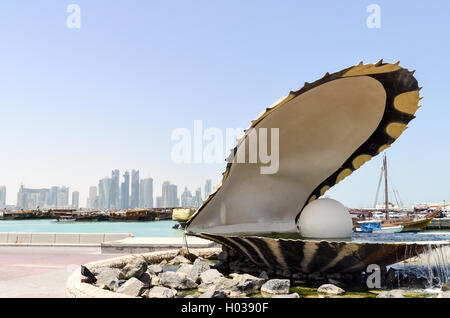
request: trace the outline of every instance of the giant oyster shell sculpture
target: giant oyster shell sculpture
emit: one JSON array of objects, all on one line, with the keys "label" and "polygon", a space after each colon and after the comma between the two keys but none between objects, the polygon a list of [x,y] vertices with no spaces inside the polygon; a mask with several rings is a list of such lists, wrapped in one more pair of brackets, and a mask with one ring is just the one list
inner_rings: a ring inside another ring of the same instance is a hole
[{"label": "giant oyster shell sculpture", "polygon": [[[289,237],[289,233],[297,233],[296,222],[304,207],[310,202],[324,195],[326,191],[350,175],[373,157],[389,147],[403,132],[419,107],[419,85],[411,72],[397,64],[385,64],[382,60],[375,64],[360,64],[332,74],[328,74],[313,83],[307,83],[297,91],[293,91],[270,107],[253,121],[233,150],[221,183],[214,193],[209,196],[186,224],[186,233],[216,241],[238,251],[259,266],[276,270],[288,270],[292,272],[344,272],[361,271],[369,264],[388,265],[405,258],[408,250],[422,251],[424,245],[420,243],[360,243],[348,241],[320,241]],[[275,128],[279,128],[279,168],[276,174],[261,174],[262,161],[255,164],[240,164],[235,162],[238,155],[247,151],[250,128]],[[284,233],[288,236],[270,237],[266,233]]]}]

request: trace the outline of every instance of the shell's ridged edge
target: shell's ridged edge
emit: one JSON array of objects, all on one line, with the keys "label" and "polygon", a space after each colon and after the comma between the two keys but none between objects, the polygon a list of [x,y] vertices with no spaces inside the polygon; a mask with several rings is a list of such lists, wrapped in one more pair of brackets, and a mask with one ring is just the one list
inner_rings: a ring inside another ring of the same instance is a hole
[{"label": "shell's ridged edge", "polygon": [[[415,117],[413,113],[407,113],[400,110],[395,107],[394,102],[395,98],[401,94],[416,91],[420,91],[417,81],[413,75],[415,71],[410,71],[400,67],[398,62],[394,64],[382,63],[382,60],[375,64],[360,64],[331,74],[327,73],[320,79],[312,83],[306,83],[303,87],[296,91],[291,91],[288,96],[282,99],[276,104],[269,108],[255,120],[253,120],[243,137],[239,139],[238,143],[231,153],[234,157],[238,148],[247,135],[250,128],[255,128],[262,120],[294,98],[314,88],[337,79],[361,76],[369,76],[379,81],[385,89],[386,93],[386,102],[385,111],[379,125],[367,141],[356,150],[338,170],[316,187],[308,197],[303,206],[299,207],[299,212],[295,219],[296,223],[304,207],[313,200],[322,196],[327,191],[349,174],[347,173],[341,174],[344,170],[353,172],[361,167],[364,163],[355,168],[353,164],[353,160],[362,155],[367,155],[373,158],[391,145],[407,127],[406,125]],[[192,221],[218,192],[225,181],[231,169],[232,162],[228,162],[221,181],[215,191],[208,196],[196,212],[192,216],[186,224],[186,229]],[[398,124],[402,127],[394,137],[388,133],[388,128],[390,124]],[[196,233],[192,233],[187,230],[187,234],[196,235]]]}]

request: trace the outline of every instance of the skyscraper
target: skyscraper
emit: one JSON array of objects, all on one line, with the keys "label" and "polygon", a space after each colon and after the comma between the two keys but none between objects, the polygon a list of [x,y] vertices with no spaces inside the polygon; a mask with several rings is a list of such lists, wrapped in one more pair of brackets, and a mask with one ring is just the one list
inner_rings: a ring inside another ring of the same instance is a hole
[{"label": "skyscraper", "polygon": [[6,187],[4,186],[0,186],[0,208],[4,208],[6,205]]},{"label": "skyscraper", "polygon": [[181,206],[184,207],[193,207],[192,197],[192,193],[189,191],[187,187],[186,186],[182,194],[181,195]]},{"label": "skyscraper", "polygon": [[139,170],[132,170],[131,181],[131,193],[130,208],[133,209],[137,208],[139,205],[139,179]]},{"label": "skyscraper", "polygon": [[121,187],[121,201],[120,208],[123,209],[128,209],[129,207],[129,196],[130,180],[130,176],[128,171],[126,171],[123,176],[124,178],[124,182],[122,182]]},{"label": "skyscraper", "polygon": [[110,205],[110,193],[111,189],[112,179],[108,178],[104,178],[99,181],[99,197],[98,208],[103,209],[108,209]]},{"label": "skyscraper", "polygon": [[171,207],[178,207],[179,205],[179,199],[177,195],[177,186],[175,185],[170,185],[170,190],[171,196],[170,194],[172,205],[171,203]]},{"label": "skyscraper", "polygon": [[144,180],[142,180],[144,179],[140,180],[140,184],[139,189],[140,193],[139,194],[139,202],[138,206],[139,208],[143,208],[144,206]]},{"label": "skyscraper", "polygon": [[111,185],[110,192],[110,202],[109,209],[115,210],[120,208],[120,173],[118,169],[112,171]]},{"label": "skyscraper", "polygon": [[170,205],[169,198],[169,192],[170,182],[168,181],[164,181],[162,185],[162,192],[161,199],[162,197],[161,207],[167,207]]},{"label": "skyscraper", "polygon": [[139,206],[141,208],[153,208],[153,179],[151,178],[145,178],[147,179],[142,179],[140,182],[140,187]]},{"label": "skyscraper", "polygon": [[69,188],[64,186],[58,188],[56,206],[61,208],[64,207],[69,207]]},{"label": "skyscraper", "polygon": [[212,191],[212,187],[211,180],[209,179],[207,179],[205,185],[204,194],[205,192],[205,200],[210,195]]},{"label": "skyscraper", "polygon": [[79,192],[77,191],[73,191],[72,194],[72,208],[78,209],[79,207]]},{"label": "skyscraper", "polygon": [[52,186],[49,191],[48,204],[49,207],[56,207],[57,205],[57,200],[59,189],[59,187],[57,186]]},{"label": "skyscraper", "polygon": [[95,186],[91,186],[89,189],[89,198],[95,198],[97,195],[97,187]]},{"label": "skyscraper", "polygon": [[172,185],[169,181],[165,181],[162,185],[162,207],[166,208],[169,207],[177,207],[179,204],[179,200],[177,196],[177,187],[176,185]]},{"label": "skyscraper", "polygon": [[95,209],[99,208],[98,206],[98,202],[97,187],[95,186],[91,186],[89,190],[89,196],[87,200],[87,205],[85,206],[89,209]]},{"label": "skyscraper", "polygon": [[196,191],[194,199],[193,198],[194,203],[194,207],[199,208],[202,203],[203,199],[202,201],[201,190],[201,188],[198,188]]}]

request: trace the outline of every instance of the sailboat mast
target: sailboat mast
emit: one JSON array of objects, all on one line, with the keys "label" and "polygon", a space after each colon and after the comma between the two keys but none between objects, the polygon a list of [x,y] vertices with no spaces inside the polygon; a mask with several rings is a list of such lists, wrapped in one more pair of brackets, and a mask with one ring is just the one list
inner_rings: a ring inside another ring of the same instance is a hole
[{"label": "sailboat mast", "polygon": [[379,180],[377,188],[376,195],[374,203],[373,208],[376,208],[378,201],[379,189],[380,191],[381,184],[383,177],[384,172],[383,167],[382,165],[380,172],[379,179]]},{"label": "sailboat mast", "polygon": [[386,220],[388,220],[390,219],[389,212],[389,206],[388,191],[388,187],[387,168],[387,164],[386,155],[384,155],[383,160],[383,165],[385,184],[385,206]]}]

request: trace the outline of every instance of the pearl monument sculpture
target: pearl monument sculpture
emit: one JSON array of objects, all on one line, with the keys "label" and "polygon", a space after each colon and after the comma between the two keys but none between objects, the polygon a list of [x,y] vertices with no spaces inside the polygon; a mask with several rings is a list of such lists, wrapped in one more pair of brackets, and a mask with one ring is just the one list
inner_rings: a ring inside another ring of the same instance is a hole
[{"label": "pearl monument sculpture", "polygon": [[297,226],[302,237],[307,238],[329,239],[334,238],[338,239],[351,237],[353,225],[352,224],[352,219],[347,208],[339,202],[335,200],[326,198],[310,202],[303,210],[297,222]]},{"label": "pearl monument sculpture", "polygon": [[[386,266],[410,257],[409,250],[418,253],[429,247],[429,243],[398,241],[362,241],[351,238],[351,220],[345,208],[335,200],[321,199],[328,190],[348,177],[372,158],[391,146],[405,130],[419,107],[420,88],[413,72],[401,67],[399,63],[389,64],[381,61],[375,64],[361,64],[325,76],[290,93],[268,108],[252,122],[231,153],[222,180],[216,189],[186,223],[186,234],[205,238],[219,243],[240,253],[261,268],[286,273],[362,272],[371,264]],[[270,132],[273,128],[279,129],[279,170],[272,174],[261,174],[261,167],[267,166],[267,162],[259,160],[248,164],[241,164],[236,158],[247,158],[252,134],[262,131]]]}]

